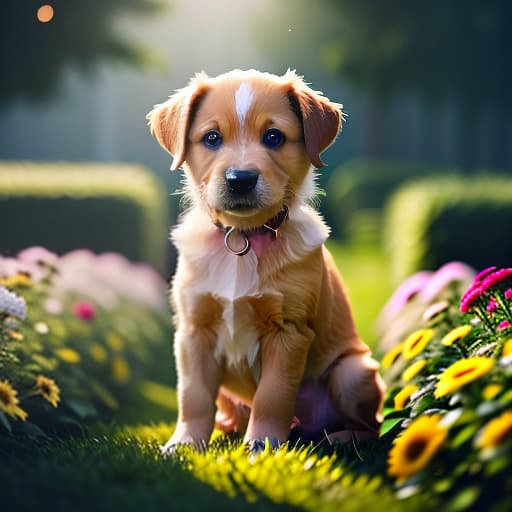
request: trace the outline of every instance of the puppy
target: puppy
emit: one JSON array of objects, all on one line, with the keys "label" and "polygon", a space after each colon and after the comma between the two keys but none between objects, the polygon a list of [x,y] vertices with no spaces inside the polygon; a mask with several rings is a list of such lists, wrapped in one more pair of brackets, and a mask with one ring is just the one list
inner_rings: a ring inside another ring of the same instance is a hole
[{"label": "puppy", "polygon": [[346,291],[332,259],[324,244],[329,231],[318,213],[307,204],[314,192],[314,169],[324,166],[319,155],[335,140],[343,120],[342,107],[307,86],[293,70],[279,76],[262,72],[236,70],[213,78],[201,73],[147,115],[151,133],[174,158],[171,169],[184,168],[190,206],[170,235],[180,254],[171,292],[176,324],[175,349],[178,377],[179,413],[176,430],[163,449],[169,453],[180,443],[203,445],[209,440],[214,425],[226,431],[245,432],[245,440],[257,451],[267,438],[274,446],[292,437],[314,442],[327,435],[329,439],[378,436],[383,389],[377,365],[356,332]]}]

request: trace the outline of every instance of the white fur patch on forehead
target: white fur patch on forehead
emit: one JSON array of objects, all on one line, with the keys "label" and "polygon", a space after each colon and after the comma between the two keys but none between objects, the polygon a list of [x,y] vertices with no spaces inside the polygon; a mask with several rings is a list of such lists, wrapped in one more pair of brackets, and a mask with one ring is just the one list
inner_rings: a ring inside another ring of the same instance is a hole
[{"label": "white fur patch on forehead", "polygon": [[240,126],[243,126],[248,113],[253,101],[254,95],[248,83],[247,82],[243,82],[236,91],[235,96],[235,105],[236,111]]}]

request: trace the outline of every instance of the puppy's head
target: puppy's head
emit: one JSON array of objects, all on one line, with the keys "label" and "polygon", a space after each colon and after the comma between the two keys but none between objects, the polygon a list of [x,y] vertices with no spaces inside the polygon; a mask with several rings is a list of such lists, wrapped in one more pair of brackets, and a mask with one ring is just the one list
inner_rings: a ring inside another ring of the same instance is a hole
[{"label": "puppy's head", "polygon": [[281,76],[255,71],[235,71],[212,78],[200,73],[184,88],[179,90],[164,103],[157,106],[147,115],[151,132],[159,142],[174,158],[171,170],[183,166],[186,172],[194,202],[200,204],[208,210],[215,222],[244,229],[260,226],[278,213],[284,205],[291,206],[311,166],[323,167],[319,154],[332,143],[340,130],[343,117],[341,105],[331,102],[320,93],[311,89],[292,70]]}]

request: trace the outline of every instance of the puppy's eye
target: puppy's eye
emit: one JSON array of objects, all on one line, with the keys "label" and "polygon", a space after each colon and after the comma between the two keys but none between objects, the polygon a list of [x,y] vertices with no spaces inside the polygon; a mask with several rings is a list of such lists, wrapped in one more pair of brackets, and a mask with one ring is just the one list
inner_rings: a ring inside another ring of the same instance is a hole
[{"label": "puppy's eye", "polygon": [[269,148],[277,148],[281,146],[285,141],[285,137],[283,133],[279,129],[275,128],[270,128],[265,131],[262,140],[263,144]]},{"label": "puppy's eye", "polygon": [[218,149],[222,143],[223,140],[221,134],[216,130],[210,130],[205,134],[203,138],[203,142],[206,147],[210,149]]}]

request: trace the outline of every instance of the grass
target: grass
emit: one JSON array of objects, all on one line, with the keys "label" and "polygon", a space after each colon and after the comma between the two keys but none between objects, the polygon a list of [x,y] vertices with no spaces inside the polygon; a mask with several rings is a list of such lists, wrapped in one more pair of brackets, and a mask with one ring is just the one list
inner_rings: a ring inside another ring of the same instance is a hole
[{"label": "grass", "polygon": [[[305,449],[284,449],[275,454],[267,453],[258,458],[251,458],[237,445],[221,444],[206,454],[185,451],[180,457],[164,460],[159,453],[159,445],[170,435],[176,415],[176,398],[174,390],[159,383],[144,380],[140,387],[141,397],[134,397],[133,407],[121,412],[112,425],[93,425],[77,437],[41,442],[0,439],[0,501],[3,509],[44,511],[69,510],[80,511],[201,510],[218,511],[243,510],[252,511],[295,510],[299,507],[308,510],[364,510],[370,508],[396,510],[428,510],[431,504],[396,500],[390,485],[379,477],[361,476],[368,471],[374,475],[383,472],[385,447],[381,445],[349,446],[342,449],[312,452]],[[375,346],[376,340],[373,325],[378,312],[391,291],[386,269],[378,249],[371,246],[349,246],[330,242],[330,248],[349,287],[357,324],[363,337]],[[139,421],[145,424],[134,427]]]}]

